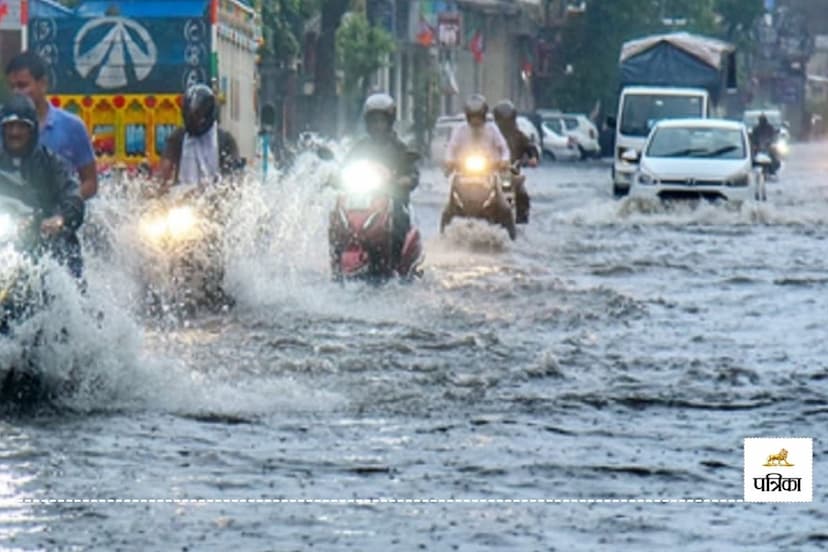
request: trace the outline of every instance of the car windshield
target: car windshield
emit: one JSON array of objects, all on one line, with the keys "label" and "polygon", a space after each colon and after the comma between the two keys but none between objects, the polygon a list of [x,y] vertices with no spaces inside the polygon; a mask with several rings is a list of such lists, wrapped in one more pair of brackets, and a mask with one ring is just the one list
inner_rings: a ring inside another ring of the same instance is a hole
[{"label": "car windshield", "polygon": [[625,97],[620,130],[622,134],[630,136],[647,136],[656,122],[666,119],[691,118],[703,117],[703,99],[699,96],[663,95],[629,95]]},{"label": "car windshield", "polygon": [[746,149],[742,131],[735,129],[711,128],[665,127],[656,130],[647,149],[647,156],[661,158],[694,157],[692,158],[743,159],[746,155]]},{"label": "car windshield", "polygon": [[566,126],[568,130],[574,130],[578,128],[579,124],[577,119],[575,118],[567,118],[565,119],[564,119]]}]

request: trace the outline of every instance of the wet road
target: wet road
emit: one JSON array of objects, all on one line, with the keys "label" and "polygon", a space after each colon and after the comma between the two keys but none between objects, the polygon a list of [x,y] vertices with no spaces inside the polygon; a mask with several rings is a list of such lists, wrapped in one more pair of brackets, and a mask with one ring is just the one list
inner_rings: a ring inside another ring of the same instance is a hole
[{"label": "wet road", "polygon": [[[780,180],[769,185],[769,202],[735,208],[705,205],[644,212],[632,203],[611,199],[607,165],[550,165],[529,173],[533,220],[514,244],[501,231],[461,222],[438,236],[439,212],[447,192],[439,173],[427,170],[413,201],[426,238],[426,275],[416,285],[373,288],[330,284],[327,272],[326,213],[330,201],[312,167],[248,192],[234,218],[228,287],[239,303],[227,314],[200,317],[186,327],[170,328],[140,317],[132,306],[137,285],[125,259],[90,259],[90,300],[67,291],[46,327],[68,317],[77,326],[71,344],[54,339],[41,361],[54,374],[73,367],[83,375],[81,389],[58,406],[34,416],[0,418],[0,546],[15,549],[98,549],[389,550],[568,550],[680,548],[684,550],[816,550],[825,545],[825,429],[828,418],[828,346],[824,324],[828,298],[828,188],[824,143],[797,147]],[[777,506],[735,503],[496,503],[497,499],[742,499],[742,438],[779,435],[815,437],[815,503]],[[50,498],[215,499],[488,499],[489,503],[305,504],[278,503],[42,504],[20,502]],[[2,343],[0,355],[12,359],[20,344]],[[104,312],[103,324],[90,320],[89,310]],[[266,247],[260,238],[262,222],[268,229]]]}]

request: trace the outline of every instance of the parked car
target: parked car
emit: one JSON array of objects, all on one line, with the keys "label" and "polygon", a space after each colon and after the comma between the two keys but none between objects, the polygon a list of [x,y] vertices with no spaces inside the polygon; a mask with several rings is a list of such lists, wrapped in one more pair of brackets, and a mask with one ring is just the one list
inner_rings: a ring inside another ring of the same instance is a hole
[{"label": "parked car", "polygon": [[638,164],[638,169],[634,176],[630,191],[630,197],[668,200],[673,199],[722,199],[731,201],[766,200],[765,182],[761,171],[756,165],[770,162],[769,156],[759,155],[753,160],[746,126],[740,122],[715,119],[676,119],[659,121],[650,133],[640,156],[635,150],[628,150],[623,154],[625,161]]},{"label": "parked car", "polygon": [[568,114],[552,111],[544,110],[540,110],[539,113],[544,121],[558,120],[560,123],[566,136],[573,138],[576,142],[576,146],[582,159],[601,156],[601,147],[599,141],[599,136],[597,128],[589,119],[585,114]]},{"label": "parked car", "polygon": [[557,119],[551,119],[548,121],[544,120],[541,124],[541,128],[543,132],[543,149],[544,157],[552,160],[565,161],[575,160],[580,158],[580,153],[577,147],[576,141],[571,137],[566,135],[563,129],[563,125],[561,121]]}]

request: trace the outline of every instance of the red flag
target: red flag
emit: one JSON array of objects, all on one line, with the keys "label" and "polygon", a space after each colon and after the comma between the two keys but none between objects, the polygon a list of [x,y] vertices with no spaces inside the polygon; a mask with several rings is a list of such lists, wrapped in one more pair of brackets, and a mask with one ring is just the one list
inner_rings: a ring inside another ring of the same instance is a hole
[{"label": "red flag", "polygon": [[418,30],[416,37],[417,42],[423,46],[429,47],[433,44],[435,33],[434,29],[429,25],[425,18],[421,16],[419,21]]},{"label": "red flag", "polygon": [[469,48],[473,55],[476,62],[480,64],[483,60],[484,46],[484,42],[483,37],[480,31],[476,29],[475,33],[469,43]]}]

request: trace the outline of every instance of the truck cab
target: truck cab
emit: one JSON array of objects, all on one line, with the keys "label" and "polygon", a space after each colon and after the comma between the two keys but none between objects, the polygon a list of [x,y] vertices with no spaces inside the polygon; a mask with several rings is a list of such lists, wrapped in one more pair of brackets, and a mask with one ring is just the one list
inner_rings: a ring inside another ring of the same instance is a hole
[{"label": "truck cab", "polygon": [[612,173],[614,194],[618,196],[627,194],[637,169],[637,161],[650,131],[658,121],[668,119],[708,118],[710,114],[710,96],[707,90],[700,88],[685,88],[630,86],[623,89],[620,96],[615,124],[615,138],[614,161]]}]

